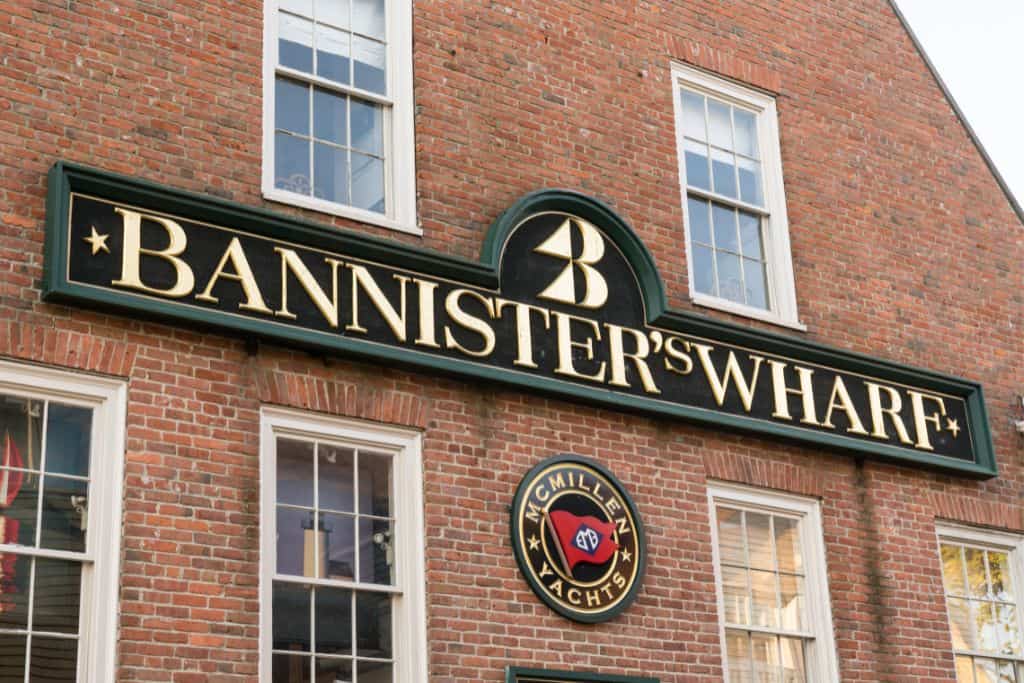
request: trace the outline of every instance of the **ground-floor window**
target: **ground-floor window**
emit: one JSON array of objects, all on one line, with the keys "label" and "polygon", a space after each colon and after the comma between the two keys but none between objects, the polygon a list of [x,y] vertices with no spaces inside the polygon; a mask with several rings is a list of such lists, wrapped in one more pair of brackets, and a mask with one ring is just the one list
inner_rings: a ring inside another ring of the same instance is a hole
[{"label": "ground-floor window", "polygon": [[28,365],[0,362],[0,681],[58,683],[91,680],[113,680],[121,494],[124,445],[125,388],[124,383]]},{"label": "ground-floor window", "polygon": [[261,680],[276,683],[332,682],[393,683],[408,680],[426,680],[423,606],[422,505],[419,435],[412,431],[268,408],[263,411],[261,482],[262,493]]}]

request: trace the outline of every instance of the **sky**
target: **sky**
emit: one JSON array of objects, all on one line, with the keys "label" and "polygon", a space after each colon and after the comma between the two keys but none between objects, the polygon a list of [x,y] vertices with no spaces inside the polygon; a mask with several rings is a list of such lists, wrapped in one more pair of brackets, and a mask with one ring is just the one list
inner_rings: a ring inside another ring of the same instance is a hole
[{"label": "sky", "polygon": [[948,88],[1019,203],[1024,204],[1024,82],[1019,77],[1024,62],[1024,0],[895,0]]}]

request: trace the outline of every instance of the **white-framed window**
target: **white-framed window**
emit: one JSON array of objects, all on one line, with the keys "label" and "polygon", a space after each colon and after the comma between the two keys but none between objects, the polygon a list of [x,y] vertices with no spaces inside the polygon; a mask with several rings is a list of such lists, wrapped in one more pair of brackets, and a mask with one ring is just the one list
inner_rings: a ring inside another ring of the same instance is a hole
[{"label": "white-framed window", "polygon": [[416,220],[412,62],[412,0],[265,0],[264,35],[263,194],[266,198],[420,235]]},{"label": "white-framed window", "polygon": [[691,298],[697,304],[804,330],[798,320],[780,154],[776,107],[774,97],[681,64],[672,64],[672,72],[678,158]]},{"label": "white-framed window", "polygon": [[1019,683],[1024,680],[1024,641],[1022,637],[1022,591],[1024,584],[1024,537],[1013,534],[952,525],[939,525],[937,529],[944,588],[958,683]]},{"label": "white-framed window", "polygon": [[819,503],[809,498],[713,482],[708,489],[725,679],[731,683],[770,681],[774,683],[831,683],[839,680],[831,617]]},{"label": "white-framed window", "polygon": [[124,382],[0,360],[0,680],[64,682],[114,680],[117,619],[126,390]]},{"label": "white-framed window", "polygon": [[353,683],[397,683],[427,680],[420,433],[363,422],[267,407],[261,413],[261,637],[260,680],[266,683],[294,683],[325,680]]}]

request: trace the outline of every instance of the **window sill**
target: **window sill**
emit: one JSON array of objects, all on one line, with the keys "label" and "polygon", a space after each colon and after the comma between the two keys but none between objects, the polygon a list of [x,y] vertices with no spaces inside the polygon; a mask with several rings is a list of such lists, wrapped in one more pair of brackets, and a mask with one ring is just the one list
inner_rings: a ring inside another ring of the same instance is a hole
[{"label": "window sill", "polygon": [[413,222],[412,224],[392,219],[386,216],[370,211],[327,201],[275,188],[264,189],[262,194],[265,199],[272,201],[308,209],[381,227],[412,235],[420,236],[424,233],[421,228]]},{"label": "window sill", "polygon": [[695,305],[722,311],[803,332],[807,332],[807,327],[796,319],[785,318],[773,312],[755,308],[734,302],[694,292],[691,296],[691,300]]}]

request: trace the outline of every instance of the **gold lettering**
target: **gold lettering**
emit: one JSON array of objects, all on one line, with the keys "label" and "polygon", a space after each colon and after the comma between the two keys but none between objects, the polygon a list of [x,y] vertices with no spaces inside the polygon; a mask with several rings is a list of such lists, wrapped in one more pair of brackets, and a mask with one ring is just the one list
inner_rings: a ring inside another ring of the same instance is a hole
[{"label": "gold lettering", "polygon": [[541,314],[545,330],[550,329],[550,317],[547,309],[533,305],[496,298],[495,317],[500,317],[504,308],[511,305],[515,312],[515,316],[517,336],[517,354],[513,364],[533,368],[538,368],[533,356],[533,349],[531,319],[530,315],[532,311]]},{"label": "gold lettering", "polygon": [[[693,363],[689,355],[691,347],[691,343],[676,337],[669,336],[665,342],[665,352],[664,365],[666,370],[681,375],[686,375],[691,373],[693,368]],[[676,366],[671,362],[673,360],[679,361],[684,365],[681,368]],[[677,344],[681,344],[683,348],[677,348]]]},{"label": "gold lettering", "polygon": [[608,599],[614,598],[610,583],[606,583],[599,589],[605,594]]},{"label": "gold lettering", "polygon": [[448,348],[454,348],[467,355],[478,357],[487,357],[493,352],[496,340],[494,331],[487,322],[464,311],[461,306],[461,299],[465,296],[475,299],[483,305],[488,315],[492,320],[495,316],[494,304],[492,300],[473,291],[465,289],[454,289],[447,295],[445,305],[448,315],[457,323],[464,328],[475,332],[481,336],[484,342],[483,348],[478,351],[468,349],[459,344],[452,334],[448,326],[444,327],[445,343]]},{"label": "gold lettering", "polygon": [[[556,373],[587,380],[600,382],[604,380],[606,362],[602,361],[597,372],[592,375],[588,375],[578,372],[573,365],[572,351],[574,347],[585,349],[587,353],[587,360],[594,360],[594,349],[593,342],[601,340],[600,329],[595,321],[552,310],[551,315],[555,316],[556,324],[559,363],[555,370]],[[588,337],[583,343],[572,340],[571,323],[574,321],[589,325],[593,333],[594,337]]]},{"label": "gold lettering", "polygon": [[613,582],[618,588],[622,588],[627,584],[625,579],[620,572],[617,571],[613,574],[612,579]]},{"label": "gold lettering", "polygon": [[[195,283],[193,271],[184,260],[178,257],[187,247],[187,235],[180,225],[174,221],[160,216],[146,215],[118,207],[114,211],[123,217],[123,248],[121,277],[110,284],[139,290],[148,293],[174,298],[184,297],[191,293]],[[144,284],[141,279],[140,264],[142,255],[154,256],[171,264],[175,270],[176,277],[173,285],[166,289],[153,288]],[[168,237],[168,246],[162,250],[145,249],[141,245],[141,226],[143,217],[162,226]]]},{"label": "gold lettering", "polygon": [[435,348],[441,348],[436,339],[435,326],[434,293],[438,286],[436,283],[414,278],[413,281],[418,285],[419,317],[419,334],[414,344]]},{"label": "gold lettering", "polygon": [[[847,429],[848,432],[861,435],[868,435],[858,415],[841,376],[836,375],[835,380],[828,407],[822,426],[834,429],[836,425],[832,424],[832,414],[834,409],[842,410],[847,416],[850,425]],[[839,403],[835,402],[838,396]]]},{"label": "gold lettering", "polygon": [[[930,442],[927,426],[927,422],[932,422],[935,426],[936,431],[941,430],[941,424],[940,417],[948,414],[942,397],[926,394],[912,390],[908,390],[911,400],[912,409],[917,437],[916,447],[928,450],[935,450]],[[938,405],[940,411],[928,416],[924,414],[924,400],[930,400]]]},{"label": "gold lettering", "polygon": [[[648,338],[644,333],[634,329],[608,323],[604,324],[608,331],[608,335],[610,362],[610,384],[615,386],[626,387],[630,386],[626,379],[626,358],[632,360],[646,392],[657,394],[661,393],[654,381],[646,360],[650,350]],[[632,353],[624,352],[623,335],[625,331],[629,333],[635,341],[636,351]]]},{"label": "gold lettering", "polygon": [[553,577],[554,573],[546,562],[542,562],[542,567],[540,571],[540,577],[544,578],[543,577],[551,575]]},{"label": "gold lettering", "polygon": [[771,416],[778,418],[792,420],[788,403],[788,394],[794,394],[802,397],[803,415],[800,422],[804,424],[819,425],[816,415],[812,382],[813,370],[799,366],[794,366],[799,378],[800,389],[787,388],[785,376],[786,363],[769,359],[768,363],[771,368],[775,408]]},{"label": "gold lettering", "polygon": [[288,310],[288,273],[291,272],[331,327],[338,327],[338,298],[337,271],[342,262],[331,258],[325,258],[325,261],[331,265],[332,295],[330,299],[294,250],[275,247],[274,251],[281,255],[281,300],[280,309],[275,311],[275,315],[295,320],[296,316]]},{"label": "gold lettering", "polygon": [[591,591],[587,590],[585,594],[587,605],[588,608],[593,607],[599,607],[601,604],[601,598],[599,592],[596,590]]},{"label": "gold lettering", "polygon": [[556,595],[561,598],[562,596],[563,581],[560,579],[558,579],[548,586],[549,590]]},{"label": "gold lettering", "polygon": [[567,592],[566,596],[569,602],[574,605],[580,605],[582,601],[581,596],[581,591],[574,587],[570,587]]},{"label": "gold lettering", "polygon": [[[240,309],[252,310],[269,314],[274,313],[266,305],[247,259],[238,238],[236,237],[231,240],[220,261],[203,292],[195,297],[196,299],[213,303],[217,303],[219,298],[212,296],[212,290],[219,278],[225,278],[239,282],[246,297],[246,301],[238,305]],[[230,259],[234,273],[223,272]]]},{"label": "gold lettering", "polygon": [[621,505],[618,500],[614,495],[610,496],[606,503],[606,507],[609,513],[614,513],[614,512],[622,509]]},{"label": "gold lettering", "polygon": [[541,514],[543,514],[543,509],[536,505],[531,501],[527,501],[527,511],[524,516],[535,523],[539,523]]},{"label": "gold lettering", "polygon": [[552,490],[555,491],[559,490],[565,487],[565,482],[564,477],[562,471],[557,473],[549,476],[547,481]]},{"label": "gold lettering", "polygon": [[393,279],[400,283],[400,313],[392,306],[369,271],[362,265],[347,264],[352,273],[352,304],[351,323],[344,328],[349,331],[368,332],[359,324],[359,291],[361,287],[368,295],[371,302],[391,329],[397,340],[401,342],[406,342],[406,285],[410,278],[404,275],[392,274]]},{"label": "gold lettering", "polygon": [[[871,382],[866,382],[873,427],[871,436],[882,439],[889,439],[885,429],[884,418],[887,413],[890,417],[900,441],[905,444],[913,443],[910,438],[904,423],[899,413],[902,407],[902,400],[896,389]],[[881,403],[881,394],[883,390],[888,394],[890,401],[890,408],[884,408]]]},{"label": "gold lettering", "polygon": [[743,375],[734,352],[730,350],[723,378],[719,378],[710,356],[713,346],[693,343],[692,347],[696,350],[717,403],[721,407],[724,403],[728,388],[731,380],[735,384],[745,410],[750,411],[761,365],[764,359],[758,356],[750,355],[754,363],[751,380],[749,384]]},{"label": "gold lettering", "polygon": [[550,497],[550,492],[548,492],[543,483],[536,485],[533,494],[537,500],[542,503],[547,501]]},{"label": "gold lettering", "polygon": [[631,530],[628,525],[628,519],[624,517],[615,519],[618,534],[623,535],[621,534],[631,533]]}]

